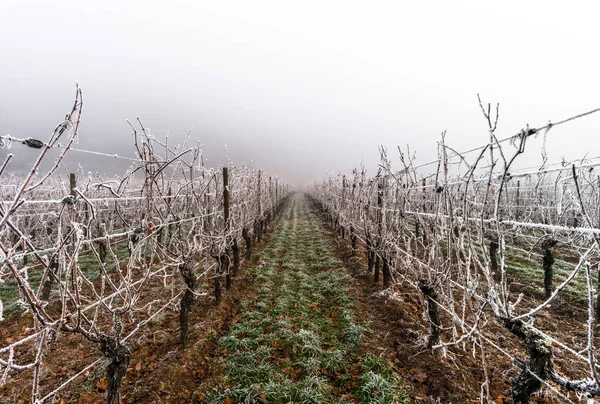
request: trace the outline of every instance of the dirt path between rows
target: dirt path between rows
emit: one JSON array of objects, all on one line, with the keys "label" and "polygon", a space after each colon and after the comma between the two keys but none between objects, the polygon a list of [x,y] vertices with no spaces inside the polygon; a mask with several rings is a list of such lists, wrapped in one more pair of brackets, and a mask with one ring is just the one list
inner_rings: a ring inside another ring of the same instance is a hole
[{"label": "dirt path between rows", "polygon": [[336,255],[321,221],[312,211],[307,200],[302,195],[295,195],[285,209],[283,215],[261,257],[261,263],[250,271],[257,286],[257,295],[241,300],[242,310],[227,334],[218,340],[219,366],[213,366],[211,374],[196,390],[193,401],[201,403],[409,403],[409,399],[391,364],[376,347],[368,343],[374,333],[370,319],[365,317],[358,306],[360,298],[351,286],[354,281]]},{"label": "dirt path between rows", "polygon": [[[428,330],[423,301],[413,289],[396,286],[386,293],[381,293],[381,284],[372,282],[372,275],[366,272],[366,258],[363,253],[351,250],[349,240],[341,240],[324,222],[306,197],[296,194],[287,204],[257,261],[249,270],[243,289],[235,292],[235,301],[230,302],[222,323],[215,321],[217,332],[208,332],[209,342],[188,354],[187,369],[201,376],[176,383],[194,403],[439,403],[479,403],[484,377],[480,355],[450,347],[444,355],[428,353],[424,348]],[[505,357],[487,351],[487,368],[492,400],[500,404],[510,404],[510,377],[517,375]],[[557,402],[541,393],[531,401],[539,404]],[[498,329],[499,343],[513,346],[513,341],[502,336],[506,330]]]}]

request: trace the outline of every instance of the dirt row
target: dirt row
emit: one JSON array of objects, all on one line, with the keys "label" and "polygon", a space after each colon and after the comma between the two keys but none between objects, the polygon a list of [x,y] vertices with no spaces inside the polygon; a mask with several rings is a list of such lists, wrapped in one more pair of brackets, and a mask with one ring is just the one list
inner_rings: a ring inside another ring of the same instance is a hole
[{"label": "dirt row", "polygon": [[390,364],[375,347],[366,344],[367,336],[372,333],[370,320],[355,312],[357,298],[349,288],[349,278],[346,269],[330,247],[320,222],[310,210],[307,200],[297,195],[288,206],[270,244],[264,251],[262,264],[252,269],[251,274],[260,280],[256,296],[243,300],[244,310],[231,328],[229,334],[219,340],[222,367],[216,370],[212,384],[205,384],[199,388],[196,397],[197,403],[324,403],[335,402],[370,403],[408,403],[408,398]]}]

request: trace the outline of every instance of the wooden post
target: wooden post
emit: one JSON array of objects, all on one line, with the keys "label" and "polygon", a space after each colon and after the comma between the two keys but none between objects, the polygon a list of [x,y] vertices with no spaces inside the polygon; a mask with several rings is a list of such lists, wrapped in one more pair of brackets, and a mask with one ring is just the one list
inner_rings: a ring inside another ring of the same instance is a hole
[{"label": "wooden post", "polygon": [[[422,180],[422,190],[423,195],[422,197],[423,199],[422,210],[425,214],[426,212],[426,206],[427,208],[426,201],[426,180],[424,177]],[[422,231],[423,245],[427,245],[427,234],[426,223],[424,222],[422,227]],[[417,214],[417,221],[421,222],[421,217]]]},{"label": "wooden post", "polygon": [[597,227],[600,228],[600,175],[598,176],[597,177],[597,218],[598,222]]},{"label": "wooden post", "polygon": [[257,242],[261,243],[262,237],[262,228],[263,230],[262,221],[262,213],[261,192],[262,170],[259,170],[258,173],[257,200],[258,198],[258,211],[256,231]]},{"label": "wooden post", "polygon": [[[206,188],[203,195],[204,209],[205,214],[207,215],[209,211],[208,195],[209,189],[210,179],[209,181],[206,185]],[[205,179],[204,159],[203,155],[200,156],[201,164],[201,170],[203,180],[202,183],[204,183]],[[202,219],[202,226],[205,232],[208,232],[208,223],[209,217],[206,217]]]},{"label": "wooden post", "polygon": [[85,220],[84,235],[85,237],[89,237],[90,235],[90,230],[88,227],[88,226],[90,222],[90,213],[89,209],[91,208],[89,206],[86,202],[85,205],[84,209],[85,215]]},{"label": "wooden post", "polygon": [[[343,175],[342,180],[342,198],[340,202],[340,212],[343,212],[345,208],[346,204],[346,198],[347,198],[346,194],[347,182],[346,177],[347,176]],[[345,223],[341,222],[340,221],[341,238],[345,240]]]},{"label": "wooden post", "polygon": [[229,229],[230,203],[230,194],[228,186],[228,167],[223,167],[223,192],[224,214],[225,230],[228,231]]},{"label": "wooden post", "polygon": [[[26,242],[23,238],[21,245],[21,250],[24,255],[23,256],[23,265],[27,265],[29,260],[29,256],[27,255]],[[25,228],[28,229],[29,227],[29,222],[30,222],[28,217],[25,217],[24,220],[25,224]]]},{"label": "wooden post", "polygon": [[76,175],[75,173],[71,173],[69,174],[70,184],[70,192],[71,196],[76,196],[75,187],[76,189]]},{"label": "wooden post", "polygon": [[553,267],[554,259],[552,249],[557,243],[557,241],[551,238],[548,238],[541,243],[541,247],[544,254],[542,259],[543,263],[544,276],[544,280],[545,298],[548,299],[552,295],[553,283]]},{"label": "wooden post", "polygon": [[[371,231],[367,230],[365,235],[366,237],[366,251],[368,262],[368,273],[372,273],[375,260],[375,254],[374,250],[373,237]],[[370,199],[366,205],[366,214],[370,221]]]},{"label": "wooden post", "polygon": [[493,273],[497,273],[498,269],[498,262],[497,253],[499,248],[499,244],[497,238],[493,237],[489,245],[489,251],[490,257],[491,269]]},{"label": "wooden post", "polygon": [[[228,167],[223,167],[223,191],[224,225],[224,229],[226,240],[226,244],[228,245],[230,241],[230,237],[227,235],[230,230],[230,199]],[[229,289],[231,285],[231,275],[228,267],[221,269],[221,275],[224,269],[226,270],[226,289],[230,290]],[[223,254],[228,255],[228,249],[226,248]]]},{"label": "wooden post", "polygon": [[[76,197],[76,190],[75,192],[76,184],[76,175],[75,173],[71,173],[69,174],[70,186],[70,194],[72,197]],[[75,235],[73,235],[72,238],[71,242],[72,246],[71,247],[67,249],[70,253],[72,253],[75,247]],[[75,210],[71,210],[72,213]],[[71,219],[74,219],[73,215]],[[74,280],[71,281],[74,282]]]},{"label": "wooden post", "polygon": [[233,277],[237,277],[238,272],[240,265],[240,249],[237,240],[237,239],[234,235],[233,239],[232,246],[233,261],[232,274]]},{"label": "wooden post", "polygon": [[[375,265],[376,275],[374,279],[375,283],[379,281],[379,265],[382,258],[384,262],[383,268],[384,288],[389,287],[389,284],[386,286],[385,284],[387,280],[389,282],[389,265],[385,265],[387,260],[384,256],[383,247],[384,217],[384,188],[385,186],[383,177],[378,178],[378,191],[377,195],[378,211],[377,221],[378,227],[378,237],[377,244],[378,252]],[[387,269],[388,273],[385,273]]]},{"label": "wooden post", "polygon": [[426,194],[426,180],[424,177],[422,180],[422,196],[423,202],[422,209],[426,214],[426,199],[427,201]]},{"label": "wooden post", "polygon": [[519,210],[520,204],[520,181],[517,181],[516,198],[516,215],[515,213],[516,220],[519,220],[520,212],[520,208]]},{"label": "wooden post", "polygon": [[420,216],[416,215],[415,220],[415,241],[418,241],[418,239],[420,235],[420,226],[419,217]]},{"label": "wooden post", "polygon": [[390,288],[391,284],[391,269],[390,265],[391,261],[388,253],[384,251],[382,258],[382,264],[383,282],[382,289],[386,289]]},{"label": "wooden post", "polygon": [[[597,286],[596,307],[596,311],[595,318],[597,322],[600,321],[600,266],[598,270],[599,271],[598,276]],[[597,227],[600,228],[600,174],[597,178],[597,211],[596,211],[598,222]]]},{"label": "wooden post", "polygon": [[[168,236],[167,245],[169,244],[173,236],[173,225],[174,224],[170,223],[168,225]],[[170,186],[168,190],[168,195],[167,204],[169,208],[169,211],[171,211],[172,195],[172,190]]]},{"label": "wooden post", "polygon": [[[269,205],[268,220],[266,221],[270,222],[271,218],[271,214],[273,210],[274,205],[272,197],[273,197],[272,186],[272,178],[270,175],[269,180],[269,200],[271,203],[270,207]],[[267,230],[267,226],[265,224],[265,231]]]}]

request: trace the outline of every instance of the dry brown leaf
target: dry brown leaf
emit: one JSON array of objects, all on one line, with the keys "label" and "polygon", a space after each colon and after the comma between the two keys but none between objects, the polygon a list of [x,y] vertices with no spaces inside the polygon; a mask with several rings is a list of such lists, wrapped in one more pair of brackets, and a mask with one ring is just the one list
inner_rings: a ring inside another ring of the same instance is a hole
[{"label": "dry brown leaf", "polygon": [[108,382],[106,376],[99,381],[97,382],[96,387],[99,392],[101,392],[105,391],[108,387]]},{"label": "dry brown leaf", "polygon": [[411,380],[416,382],[423,383],[428,379],[428,376],[425,370],[421,368],[414,368],[409,371]]},{"label": "dry brown leaf", "polygon": [[98,394],[94,393],[81,393],[79,397],[78,404],[93,404],[98,402],[99,398]]}]

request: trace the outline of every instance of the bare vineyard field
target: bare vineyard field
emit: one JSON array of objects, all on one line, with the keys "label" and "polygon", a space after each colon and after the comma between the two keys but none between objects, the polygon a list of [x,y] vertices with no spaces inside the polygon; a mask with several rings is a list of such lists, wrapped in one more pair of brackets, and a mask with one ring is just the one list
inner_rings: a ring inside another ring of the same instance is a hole
[{"label": "bare vineyard field", "polygon": [[[219,302],[240,271],[242,260],[251,258],[255,243],[260,243],[272,218],[288,193],[288,186],[278,178],[252,167],[228,165],[212,169],[205,166],[200,143],[187,137],[182,145],[172,146],[152,135],[139,120],[132,124],[134,159],[107,154],[106,159],[123,158],[132,161],[132,168],[121,176],[107,179],[82,172],[65,175],[61,162],[67,153],[86,152],[74,148],[83,107],[82,94],[78,87],[73,107],[47,141],[2,137],[3,146],[39,148],[39,157],[26,176],[12,175],[10,169],[13,155],[9,154],[1,166],[0,241],[0,393],[3,402],[50,402],[61,397],[73,397],[74,384],[78,386],[98,367],[107,375],[101,380],[109,402],[119,403],[119,387],[127,371],[134,350],[143,345],[143,341],[161,336],[156,324],[172,314],[179,320],[178,327],[167,332],[177,333],[183,347],[188,343],[190,312],[196,303],[211,300]],[[45,173],[39,170],[51,149],[58,149],[60,155]],[[72,348],[61,353],[60,346]],[[73,360],[80,368],[72,368]]]},{"label": "bare vineyard field", "polygon": [[571,402],[587,399],[592,401],[600,392],[597,376],[597,323],[600,319],[600,296],[598,288],[600,233],[600,177],[596,171],[600,162],[597,158],[519,169],[514,168],[532,136],[545,136],[555,126],[594,113],[598,110],[539,128],[528,128],[509,138],[499,140],[495,134],[498,115],[489,107],[480,106],[489,128],[489,143],[464,152],[458,152],[445,142],[444,133],[438,147],[438,160],[419,165],[409,150],[399,149],[399,165],[393,166],[387,151],[381,148],[381,165],[376,175],[370,177],[361,166],[348,175],[333,175],[313,184],[310,193],[341,237],[350,238],[353,248],[366,248],[369,268],[377,282],[381,274],[384,292],[392,299],[401,299],[408,287],[414,289],[426,308],[425,318],[430,329],[422,347],[432,354],[455,359],[458,350],[469,352],[480,360],[484,375],[481,379],[481,401],[496,400],[486,369],[497,355],[507,360],[514,402],[527,403],[534,398]]},{"label": "bare vineyard field", "polygon": [[[279,177],[252,166],[228,163],[214,168],[206,166],[201,145],[188,134],[180,146],[154,136],[139,119],[131,123],[133,158],[75,148],[84,104],[79,86],[72,108],[47,140],[2,136],[0,147],[15,149],[0,165],[0,401],[9,403],[182,402],[371,402],[386,403],[462,401],[496,403],[593,402],[600,394],[598,355],[600,304],[600,157],[571,161],[516,169],[532,137],[550,135],[552,128],[594,114],[596,110],[538,128],[527,128],[506,139],[496,137],[498,111],[480,104],[488,129],[487,143],[460,153],[442,136],[435,161],[420,163],[409,149],[398,149],[397,159],[381,147],[379,169],[371,175],[362,166],[347,174],[334,174],[308,185],[304,195],[291,195],[291,187]],[[128,160],[132,168],[116,177],[65,170],[64,157],[72,153],[93,154],[99,158]],[[20,148],[35,148],[40,154],[24,176],[10,170]],[[461,375],[463,387],[447,378],[448,369]],[[328,239],[321,218],[337,238]]]}]

